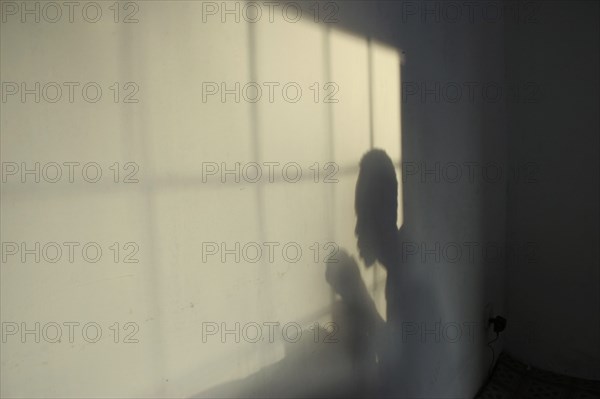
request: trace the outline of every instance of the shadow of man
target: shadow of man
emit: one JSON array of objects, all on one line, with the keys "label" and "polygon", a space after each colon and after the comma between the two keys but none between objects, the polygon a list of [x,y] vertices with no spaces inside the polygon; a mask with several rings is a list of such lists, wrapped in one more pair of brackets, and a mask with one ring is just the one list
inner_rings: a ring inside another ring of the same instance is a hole
[{"label": "shadow of man", "polygon": [[398,197],[398,184],[394,164],[384,150],[375,149],[365,153],[360,162],[360,169],[355,191],[356,235],[359,254],[367,267],[372,267],[377,261],[387,270],[385,293],[387,308],[387,323],[379,314],[364,282],[361,277],[358,263],[342,249],[338,257],[326,265],[326,280],[342,300],[345,315],[334,315],[334,319],[341,320],[346,327],[352,329],[354,355],[362,364],[366,372],[372,363],[376,363],[377,375],[364,383],[360,392],[361,396],[385,396],[392,395],[394,391],[392,385],[394,364],[398,353],[391,338],[391,324],[395,322],[398,313],[394,306],[396,274],[400,267],[399,232],[397,227]]},{"label": "shadow of man", "polygon": [[[385,285],[386,315],[385,321],[379,314],[365,284],[361,278],[358,263],[344,251],[340,251],[338,262],[327,263],[325,279],[341,297],[347,313],[343,318],[338,316],[337,320],[351,320],[345,324],[356,329],[353,333],[353,355],[362,362],[366,377],[359,396],[396,397],[412,397],[427,396],[434,392],[439,381],[445,375],[441,365],[449,355],[448,346],[440,335],[441,316],[439,293],[434,290],[429,266],[415,257],[410,257],[403,253],[404,244],[409,244],[414,231],[405,223],[399,230],[397,226],[398,206],[398,182],[393,162],[383,150],[373,148],[362,157],[355,191],[356,235],[359,255],[368,269],[378,262],[387,272]],[[368,370],[373,358],[378,373],[376,379],[369,378]]]},{"label": "shadow of man", "polygon": [[[398,197],[398,183],[393,163],[384,151],[376,149],[366,153],[360,161],[360,170],[355,192],[356,233],[359,255],[368,268],[379,262],[387,271],[385,290],[386,306],[386,321],[380,315],[362,278],[358,262],[342,249],[325,266],[325,280],[342,299],[332,304],[332,321],[337,330],[335,345],[321,343],[315,346],[311,339],[315,332],[306,331],[302,336],[310,337],[307,342],[286,345],[284,359],[259,371],[244,379],[227,383],[201,393],[199,397],[421,397],[425,386],[433,384],[438,377],[425,369],[422,364],[436,365],[436,360],[424,350],[424,341],[406,343],[403,328],[407,320],[413,328],[435,309],[435,297],[418,271],[424,268],[411,266],[402,258],[401,243],[407,240],[405,226],[399,231],[397,227]],[[412,334],[417,341],[423,335]],[[324,330],[321,336],[332,333]]]}]

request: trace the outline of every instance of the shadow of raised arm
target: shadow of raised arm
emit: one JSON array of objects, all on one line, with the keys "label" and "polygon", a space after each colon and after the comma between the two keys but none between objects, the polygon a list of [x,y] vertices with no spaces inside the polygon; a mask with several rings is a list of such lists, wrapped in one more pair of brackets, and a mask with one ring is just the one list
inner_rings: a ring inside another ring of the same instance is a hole
[{"label": "shadow of raised arm", "polygon": [[333,289],[341,298],[350,313],[349,317],[355,320],[357,323],[366,334],[373,337],[379,334],[385,325],[385,322],[378,312],[374,302],[369,293],[360,273],[359,267],[355,259],[348,254],[345,250],[341,249],[337,257],[326,264],[326,269],[325,276],[326,280]]}]

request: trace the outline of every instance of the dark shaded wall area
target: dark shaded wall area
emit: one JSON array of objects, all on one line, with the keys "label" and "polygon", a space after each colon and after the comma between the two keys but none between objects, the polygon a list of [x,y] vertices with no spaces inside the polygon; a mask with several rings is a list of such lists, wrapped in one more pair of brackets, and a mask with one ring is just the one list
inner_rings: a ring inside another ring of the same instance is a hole
[{"label": "dark shaded wall area", "polygon": [[534,83],[539,92],[531,103],[508,102],[508,162],[535,165],[533,182],[509,181],[507,209],[507,242],[529,242],[534,244],[535,254],[529,259],[517,258],[507,264],[506,302],[509,325],[506,334],[505,348],[516,356],[539,367],[575,376],[600,379],[600,297],[598,204],[599,170],[599,50],[599,3],[592,1],[550,1],[537,3],[538,13],[537,23],[524,25],[506,25],[505,51],[507,80]]}]

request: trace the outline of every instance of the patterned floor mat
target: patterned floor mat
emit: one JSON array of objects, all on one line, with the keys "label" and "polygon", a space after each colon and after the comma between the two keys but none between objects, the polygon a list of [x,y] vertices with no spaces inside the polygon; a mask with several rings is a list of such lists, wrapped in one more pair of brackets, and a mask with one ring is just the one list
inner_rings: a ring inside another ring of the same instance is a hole
[{"label": "patterned floor mat", "polygon": [[579,399],[600,398],[600,381],[594,381],[570,377],[530,367],[503,353],[499,359],[489,382],[479,393],[475,398],[480,399],[516,399],[527,398],[562,399]]}]

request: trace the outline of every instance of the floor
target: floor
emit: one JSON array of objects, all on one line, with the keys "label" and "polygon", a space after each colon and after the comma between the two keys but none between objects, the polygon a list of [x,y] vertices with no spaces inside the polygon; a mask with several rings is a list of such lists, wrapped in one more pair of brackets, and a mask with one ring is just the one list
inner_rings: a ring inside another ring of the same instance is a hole
[{"label": "floor", "polygon": [[489,382],[479,393],[475,398],[480,399],[513,399],[530,398],[565,399],[577,399],[600,398],[600,381],[587,380],[565,376],[530,367],[503,353],[499,359]]}]

